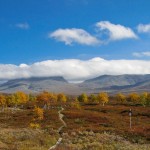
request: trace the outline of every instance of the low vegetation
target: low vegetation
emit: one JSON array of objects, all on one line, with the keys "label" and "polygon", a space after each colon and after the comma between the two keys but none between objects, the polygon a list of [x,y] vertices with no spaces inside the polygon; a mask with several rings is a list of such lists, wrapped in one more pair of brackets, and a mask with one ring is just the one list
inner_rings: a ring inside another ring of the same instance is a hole
[{"label": "low vegetation", "polygon": [[[45,91],[37,95],[27,94],[21,92],[17,92],[13,94],[0,94],[0,150],[47,150],[56,143],[60,136],[63,138],[61,143],[56,149],[64,150],[68,149],[99,150],[150,150],[150,93],[145,92],[140,94],[135,93],[131,93],[128,95],[124,95],[123,93],[119,93],[113,96],[109,96],[107,93],[103,92],[96,94],[87,95],[85,92],[77,97],[73,96],[67,96],[62,93],[56,94]],[[64,118],[63,119],[67,125],[59,134],[58,129],[62,126],[62,122],[58,119],[58,112],[61,106],[64,108],[63,114]],[[132,109],[132,114],[131,118],[132,124],[130,129],[130,121],[129,110]]]}]

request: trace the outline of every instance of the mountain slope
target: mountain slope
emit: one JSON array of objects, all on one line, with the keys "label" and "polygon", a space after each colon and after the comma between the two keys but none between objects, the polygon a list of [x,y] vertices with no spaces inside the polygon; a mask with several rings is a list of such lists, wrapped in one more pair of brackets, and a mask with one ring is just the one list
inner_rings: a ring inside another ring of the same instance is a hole
[{"label": "mountain slope", "polygon": [[60,92],[76,94],[76,92],[79,92],[78,88],[74,85],[69,83],[62,77],[41,77],[39,78],[35,78],[19,79],[11,80],[1,85],[0,86],[0,90],[1,92],[10,93],[15,92],[20,90],[28,93],[33,92],[38,92],[46,90],[48,91],[55,92]]},{"label": "mountain slope", "polygon": [[93,91],[91,92],[96,93],[100,91],[114,92],[118,92],[120,91],[124,92],[129,91],[138,91],[147,90],[147,92],[150,88],[150,75],[104,75],[88,80],[87,80],[79,85],[83,90],[88,92],[89,91]]},{"label": "mountain slope", "polygon": [[32,92],[36,93],[45,90],[58,93],[59,92],[63,92],[67,94],[72,94],[74,95],[79,94],[83,92],[90,93],[97,93],[103,91],[105,91],[111,93],[123,92],[126,93],[131,92],[135,92],[150,91],[150,75],[104,75],[88,80],[84,81],[83,83],[77,84],[69,83],[62,77],[37,77],[24,79],[20,79],[10,80],[0,85],[0,92],[9,93],[15,92],[18,91],[23,91],[28,93]]}]

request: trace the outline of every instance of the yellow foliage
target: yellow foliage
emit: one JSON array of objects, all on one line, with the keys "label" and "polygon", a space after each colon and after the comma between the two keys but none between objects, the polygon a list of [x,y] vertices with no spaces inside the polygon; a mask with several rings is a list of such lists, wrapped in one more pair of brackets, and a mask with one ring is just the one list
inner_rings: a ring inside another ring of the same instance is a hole
[{"label": "yellow foliage", "polygon": [[147,106],[146,105],[148,101],[148,94],[149,93],[145,92],[141,94],[140,97],[140,102],[143,106]]},{"label": "yellow foliage", "polygon": [[14,94],[15,98],[15,103],[18,104],[23,104],[27,103],[28,99],[28,95],[27,95],[23,92],[21,91],[19,91]]},{"label": "yellow foliage", "polygon": [[37,101],[41,102],[42,101],[47,104],[48,103],[49,103],[50,96],[49,92],[45,91],[41,93],[37,96]]},{"label": "yellow foliage", "polygon": [[57,100],[60,102],[64,102],[64,104],[67,100],[66,96],[62,93],[61,93],[57,95]]},{"label": "yellow foliage", "polygon": [[108,103],[109,99],[108,94],[104,92],[100,93],[99,93],[97,97],[98,101],[103,104],[103,107],[105,103]]},{"label": "yellow foliage", "polygon": [[57,102],[57,95],[55,94],[51,94],[50,101]]},{"label": "yellow foliage", "polygon": [[4,106],[6,103],[6,99],[4,95],[0,94],[0,106]]},{"label": "yellow foliage", "polygon": [[98,103],[98,100],[96,95],[92,94],[89,96],[89,101],[92,103]]},{"label": "yellow foliage", "polygon": [[74,100],[76,101],[72,103],[71,106],[76,109],[80,110],[81,108],[81,106],[78,100]]},{"label": "yellow foliage", "polygon": [[126,101],[126,96],[121,93],[119,93],[116,95],[116,99],[117,101],[122,103]]},{"label": "yellow foliage", "polygon": [[40,128],[40,125],[36,123],[30,123],[30,127],[35,129]]},{"label": "yellow foliage", "polygon": [[43,120],[44,118],[44,110],[42,108],[36,107],[34,109],[35,116],[36,114],[36,119],[39,120]]},{"label": "yellow foliage", "polygon": [[86,93],[82,93],[78,98],[79,101],[81,102],[88,103],[88,95],[87,97]]},{"label": "yellow foliage", "polygon": [[130,93],[128,97],[131,102],[138,102],[140,98],[140,96],[136,93],[131,93],[131,95]]}]

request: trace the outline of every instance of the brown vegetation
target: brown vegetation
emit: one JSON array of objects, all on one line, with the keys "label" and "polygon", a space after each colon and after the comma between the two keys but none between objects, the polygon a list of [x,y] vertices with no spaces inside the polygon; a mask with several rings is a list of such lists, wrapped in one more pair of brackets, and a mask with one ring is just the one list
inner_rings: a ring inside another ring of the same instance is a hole
[{"label": "brown vegetation", "polygon": [[[150,106],[150,94],[145,92],[141,94],[133,93],[126,95],[120,93],[114,96],[109,97],[106,93],[100,93],[97,95],[92,94],[88,96],[84,93],[78,97],[66,96],[63,93],[59,94],[50,93],[45,91],[37,95],[27,94],[22,92],[18,92],[10,95],[0,95],[0,149],[5,150],[10,150],[10,146],[12,150],[31,150],[38,149],[45,150],[56,143],[60,135],[56,132],[62,124],[58,118],[58,112],[61,105],[65,108],[63,112],[65,121],[67,125],[61,132],[63,139],[61,144],[57,149],[75,149],[77,145],[79,149],[107,149],[114,150],[119,146],[125,147],[130,150],[129,146],[136,149],[134,143],[141,144],[141,149],[146,150],[147,146],[149,147],[150,137]],[[130,130],[129,121],[129,110],[132,109],[132,127]],[[92,138],[94,135],[95,139]],[[102,105],[107,104],[104,106]]]}]

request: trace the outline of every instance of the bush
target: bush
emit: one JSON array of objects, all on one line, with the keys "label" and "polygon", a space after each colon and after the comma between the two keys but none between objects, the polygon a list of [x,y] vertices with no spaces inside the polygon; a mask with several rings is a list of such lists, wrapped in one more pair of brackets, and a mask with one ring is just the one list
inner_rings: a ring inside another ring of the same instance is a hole
[{"label": "bush", "polygon": [[40,128],[40,125],[36,123],[30,123],[30,127],[34,129]]}]

